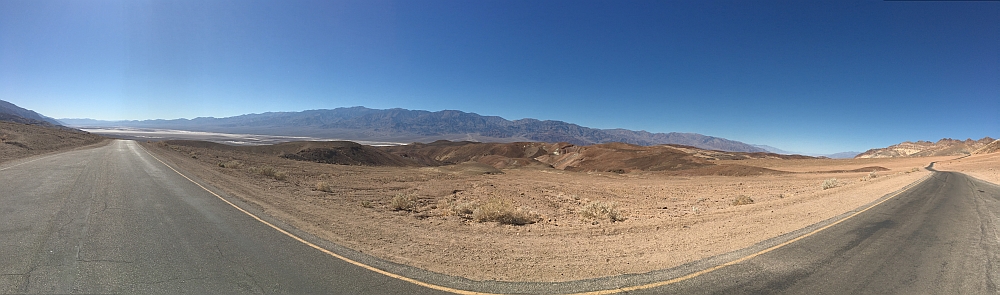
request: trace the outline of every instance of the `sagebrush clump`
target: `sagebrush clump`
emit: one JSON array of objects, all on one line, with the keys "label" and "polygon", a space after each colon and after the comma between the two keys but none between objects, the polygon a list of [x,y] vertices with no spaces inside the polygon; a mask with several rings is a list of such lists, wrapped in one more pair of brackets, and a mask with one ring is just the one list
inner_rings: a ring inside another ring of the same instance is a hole
[{"label": "sagebrush clump", "polygon": [[242,168],[243,166],[242,162],[241,162],[237,160],[233,160],[225,162],[220,162],[218,167],[235,169]]},{"label": "sagebrush clump", "polygon": [[524,208],[515,208],[510,202],[493,199],[486,203],[479,206],[473,210],[472,215],[473,220],[480,222],[497,222],[501,224],[520,225],[536,223],[539,219],[539,215]]},{"label": "sagebrush clump", "polygon": [[596,201],[588,204],[581,208],[580,213],[581,217],[589,219],[602,220],[606,220],[612,222],[623,221],[626,219],[624,215],[617,210],[617,202],[604,202]]},{"label": "sagebrush clump", "polygon": [[332,192],[332,188],[330,184],[324,181],[320,181],[316,183],[315,188],[318,191],[328,192]]},{"label": "sagebrush clump", "polygon": [[286,172],[279,171],[272,167],[268,166],[264,166],[262,167],[251,167],[250,172],[260,175],[269,177],[273,178],[277,180],[284,180],[288,177]]},{"label": "sagebrush clump", "polygon": [[745,205],[754,203],[754,200],[749,197],[744,195],[739,195],[741,196],[736,197],[732,203],[730,203],[734,206]]},{"label": "sagebrush clump", "polygon": [[409,194],[397,194],[390,202],[390,208],[396,211],[413,211],[416,207],[418,199],[417,195]]},{"label": "sagebrush clump", "polygon": [[836,178],[832,178],[832,179],[825,180],[822,185],[822,189],[824,190],[837,187],[839,184],[838,180]]}]

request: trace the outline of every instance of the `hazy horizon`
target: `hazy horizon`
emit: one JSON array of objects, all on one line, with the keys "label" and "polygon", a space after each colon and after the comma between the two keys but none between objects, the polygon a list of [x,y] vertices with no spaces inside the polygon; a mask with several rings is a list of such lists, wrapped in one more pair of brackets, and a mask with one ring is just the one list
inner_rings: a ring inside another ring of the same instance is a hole
[{"label": "hazy horizon", "polygon": [[514,120],[525,118],[562,121],[592,128],[696,133],[805,153],[823,154],[883,147],[905,141],[997,137],[1000,130],[1000,37],[1000,2],[846,1],[817,2],[661,1],[614,2],[610,1],[330,1],[326,2],[186,1],[2,1],[0,9],[0,98],[50,117],[132,120],[238,116],[244,114],[360,106],[377,109],[456,110]]}]

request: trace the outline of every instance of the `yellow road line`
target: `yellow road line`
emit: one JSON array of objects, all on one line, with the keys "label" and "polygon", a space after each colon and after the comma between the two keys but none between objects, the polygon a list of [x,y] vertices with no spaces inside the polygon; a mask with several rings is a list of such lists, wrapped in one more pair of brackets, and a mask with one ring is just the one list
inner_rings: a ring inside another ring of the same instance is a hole
[{"label": "yellow road line", "polygon": [[[660,287],[684,281],[718,270],[722,268],[740,263],[775,250],[782,247],[813,235],[862,213],[895,197],[912,187],[926,180],[927,176],[915,182],[881,201],[830,224],[790,240],[738,259],[680,277],[668,280],[641,285],[621,288],[566,294],[570,295],[605,295]],[[458,294],[477,295],[492,295],[496,293],[477,292],[452,288],[424,282],[373,267],[340,255],[303,239],[268,222],[234,204],[188,177],[156,157],[140,145],[146,153],[181,176],[233,207],[266,225],[298,241],[322,252],[344,261],[380,274],[432,289]]]}]

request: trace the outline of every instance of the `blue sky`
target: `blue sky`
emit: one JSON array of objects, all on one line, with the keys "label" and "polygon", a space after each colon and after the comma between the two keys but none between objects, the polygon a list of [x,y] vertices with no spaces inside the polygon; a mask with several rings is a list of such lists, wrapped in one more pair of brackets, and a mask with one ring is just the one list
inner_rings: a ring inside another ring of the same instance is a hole
[{"label": "blue sky", "polygon": [[908,140],[1000,137],[1000,2],[766,1],[125,1],[4,1],[0,1],[0,98],[55,118],[136,119],[219,117],[253,113],[357,106],[430,110],[454,109],[510,119],[531,118],[560,120],[596,128],[622,128],[660,132],[693,132],[801,152],[826,153],[881,147]]}]

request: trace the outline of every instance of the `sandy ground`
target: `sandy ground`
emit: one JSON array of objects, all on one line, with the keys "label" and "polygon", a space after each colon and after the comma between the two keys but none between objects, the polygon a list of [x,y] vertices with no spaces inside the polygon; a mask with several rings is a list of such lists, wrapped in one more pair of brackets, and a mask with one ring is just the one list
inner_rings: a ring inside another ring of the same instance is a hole
[{"label": "sandy ground", "polygon": [[[654,271],[743,248],[764,240],[799,229],[869,203],[931,173],[921,168],[932,162],[954,158],[831,160],[740,160],[742,164],[803,173],[741,177],[706,176],[682,177],[651,173],[585,173],[542,168],[515,168],[496,175],[476,165],[421,168],[395,168],[330,165],[239,153],[145,143],[150,151],[275,217],[319,237],[387,260],[475,280],[525,281],[564,281]],[[507,204],[538,215],[538,222],[520,226],[475,221],[460,213],[461,208],[492,202]],[[581,217],[583,207],[595,201],[614,202],[625,220],[616,222]],[[394,196],[417,196],[415,211],[394,211],[391,207]],[[814,171],[850,170],[872,166],[889,168],[868,179],[869,172],[835,173]],[[732,202],[741,195],[753,199],[753,204],[736,205]],[[840,186],[823,190],[823,181],[836,178]],[[280,176],[265,176],[262,167],[272,167]],[[316,190],[318,182],[329,184],[327,191]]]},{"label": "sandy ground", "polygon": [[941,161],[935,164],[935,169],[946,171],[956,171],[964,173],[982,180],[988,181],[1000,185],[1000,152],[996,152],[989,154],[974,155],[954,160],[949,160]]}]

